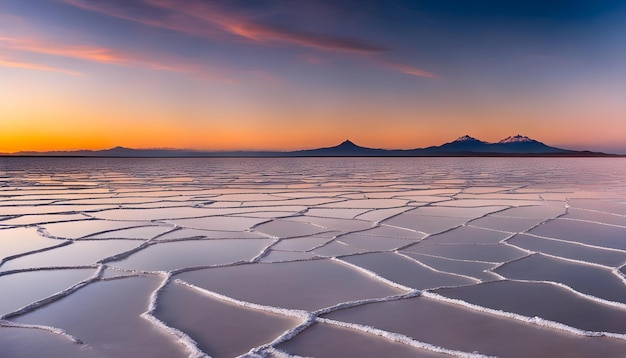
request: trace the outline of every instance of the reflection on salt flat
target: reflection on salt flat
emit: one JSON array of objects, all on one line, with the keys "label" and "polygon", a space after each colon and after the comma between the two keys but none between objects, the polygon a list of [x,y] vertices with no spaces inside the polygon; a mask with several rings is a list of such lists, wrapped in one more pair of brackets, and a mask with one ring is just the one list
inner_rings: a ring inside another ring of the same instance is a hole
[{"label": "reflection on salt flat", "polygon": [[478,352],[482,354],[510,357],[560,357],[583,356],[617,356],[626,350],[626,341],[618,339],[576,336],[564,332],[482,312],[424,297],[389,302],[375,303],[333,312],[323,316],[331,319],[364,325],[412,337],[419,341],[432,343],[439,346],[467,352]]},{"label": "reflection on salt flat", "polygon": [[626,260],[626,251],[603,248],[595,246],[590,246],[562,240],[538,237],[524,234],[519,234],[506,241],[509,243],[524,249],[579,261],[598,264],[613,267],[621,266]]},{"label": "reflection on salt flat", "polygon": [[502,243],[494,244],[434,244],[424,241],[405,248],[406,251],[411,252],[460,260],[466,260],[482,262],[499,263],[507,262],[527,256],[527,252],[514,246]]},{"label": "reflection on salt flat", "polygon": [[418,262],[413,260],[409,257],[392,253],[372,253],[368,254],[348,256],[341,259],[369,270],[391,281],[416,289],[428,289],[446,286],[457,286],[475,283],[473,279],[443,272],[439,272]]},{"label": "reflection on salt flat", "polygon": [[48,267],[81,266],[92,265],[105,258],[136,248],[140,244],[135,240],[99,240],[95,241],[75,241],[71,242],[67,245],[53,249],[26,255],[10,260],[0,266],[0,272],[13,270],[33,268]]},{"label": "reflection on salt flat", "polygon": [[550,257],[540,254],[535,254],[516,261],[511,262],[497,268],[495,272],[508,278],[525,280],[559,282],[580,292],[586,294],[611,301],[620,302],[626,304],[626,285],[624,279],[614,274],[610,268],[604,267],[599,267],[585,263],[578,263]]},{"label": "reflection on salt flat", "polygon": [[195,340],[203,351],[213,357],[233,357],[243,354],[256,347],[270,342],[287,330],[296,326],[300,323],[295,318],[243,307],[204,294],[200,291],[176,284],[170,284],[162,293],[155,316],[170,326],[186,332],[191,338]]},{"label": "reflection on salt flat", "polygon": [[464,356],[620,356],[626,349],[626,163],[622,159],[450,158],[108,159],[1,158],[0,169],[0,356],[127,357],[267,356]]},{"label": "reflection on salt flat", "polygon": [[8,327],[0,326],[0,351],[3,356],[14,358],[53,357],[73,357],[96,358],[105,358],[105,355],[83,345],[79,345],[57,334],[41,329],[18,327]]},{"label": "reflection on salt flat", "polygon": [[150,322],[140,316],[146,309],[146,299],[159,285],[159,277],[132,277],[106,281],[95,282],[62,299],[33,311],[14,318],[17,323],[36,324],[58,327],[86,342],[93,349],[107,356],[122,357],[172,357],[185,355],[184,347],[176,341],[175,337],[161,330]]},{"label": "reflection on salt flat", "polygon": [[18,228],[0,229],[0,261],[29,252],[41,250],[64,244],[64,241],[51,239],[41,236],[35,227],[16,227]]},{"label": "reflection on salt flat", "polygon": [[112,266],[131,270],[154,271],[170,271],[187,267],[206,266],[247,261],[258,255],[272,241],[268,239],[225,239],[221,240],[200,240],[165,242],[151,245],[119,261],[112,261],[107,264]]},{"label": "reflection on salt flat", "polygon": [[278,346],[279,349],[298,356],[317,357],[404,357],[408,358],[417,357],[449,357],[449,355],[412,347],[404,344],[381,338],[372,339],[372,335],[361,331],[323,323],[316,323],[291,340]]},{"label": "reflection on salt flat", "polygon": [[43,299],[77,284],[78,283],[89,278],[94,274],[95,270],[91,269],[66,269],[68,270],[29,271],[7,274],[0,276],[0,292],[5,293],[0,296],[0,317],[27,306],[32,303]]},{"label": "reflection on salt flat", "polygon": [[554,284],[503,280],[476,285],[454,288],[446,288],[435,291],[439,294],[451,298],[463,300],[477,305],[519,314],[530,317],[536,316],[584,330],[593,331],[607,331],[617,333],[626,333],[626,307],[621,308],[603,304],[578,295],[572,295],[570,290],[564,288]]},{"label": "reflection on salt flat", "polygon": [[334,260],[325,259],[297,262],[262,264],[251,264],[205,269],[183,273],[175,276],[179,279],[212,291],[241,300],[266,305],[293,309],[310,310],[316,310],[348,301],[352,301],[370,298],[378,298],[403,293],[404,291],[379,281]]}]

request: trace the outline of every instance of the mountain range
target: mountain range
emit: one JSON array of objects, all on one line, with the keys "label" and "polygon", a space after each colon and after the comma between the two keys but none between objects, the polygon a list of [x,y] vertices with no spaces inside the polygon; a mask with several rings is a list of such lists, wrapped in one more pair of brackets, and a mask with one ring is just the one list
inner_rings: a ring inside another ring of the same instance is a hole
[{"label": "mountain range", "polygon": [[370,148],[359,146],[348,140],[336,146],[323,148],[291,151],[208,151],[177,149],[136,149],[121,147],[95,151],[89,150],[67,151],[31,152],[26,151],[1,154],[5,156],[57,156],[80,157],[342,157],[389,157],[400,156],[404,157],[423,156],[571,156],[576,157],[599,156],[616,156],[616,155],[597,152],[568,150],[549,146],[543,143],[522,135],[510,136],[498,142],[490,143],[465,135],[453,141],[437,146],[413,149],[400,149],[394,150]]}]

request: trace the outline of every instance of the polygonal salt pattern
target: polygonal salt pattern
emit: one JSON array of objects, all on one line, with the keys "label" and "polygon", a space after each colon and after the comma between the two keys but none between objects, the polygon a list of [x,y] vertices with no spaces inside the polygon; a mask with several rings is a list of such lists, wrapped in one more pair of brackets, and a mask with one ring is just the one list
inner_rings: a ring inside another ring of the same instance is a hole
[{"label": "polygonal salt pattern", "polygon": [[536,158],[388,158],[381,160],[362,158],[199,159],[105,159],[3,158],[0,168],[0,338],[0,356],[126,357],[269,356],[468,356],[620,356],[626,348],[626,182],[626,168],[619,159],[590,164],[583,160]]}]

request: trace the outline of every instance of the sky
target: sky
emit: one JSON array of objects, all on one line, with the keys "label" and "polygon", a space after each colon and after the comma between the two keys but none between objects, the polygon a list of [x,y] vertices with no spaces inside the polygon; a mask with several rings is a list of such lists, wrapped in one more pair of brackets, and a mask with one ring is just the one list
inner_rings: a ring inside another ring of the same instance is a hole
[{"label": "sky", "polygon": [[488,0],[379,0],[219,0],[1,0],[0,5],[0,152],[93,149],[121,146],[137,148],[178,148],[212,150],[289,150],[333,146],[348,138],[361,146],[392,149],[409,149],[441,144],[466,134],[487,141],[497,141],[518,133],[561,148],[626,154],[626,0],[512,1]]}]

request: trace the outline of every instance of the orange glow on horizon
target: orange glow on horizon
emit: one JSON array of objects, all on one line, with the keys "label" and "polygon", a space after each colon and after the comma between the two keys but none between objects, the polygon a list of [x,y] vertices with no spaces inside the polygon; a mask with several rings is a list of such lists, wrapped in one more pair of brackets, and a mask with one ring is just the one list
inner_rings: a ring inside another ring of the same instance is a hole
[{"label": "orange glow on horizon", "polygon": [[[491,143],[519,133],[550,145],[568,149],[611,148],[626,154],[626,108],[622,53],[617,51],[626,21],[605,24],[602,18],[587,19],[588,26],[571,19],[571,23],[554,22],[554,38],[546,38],[531,18],[510,25],[489,12],[490,22],[477,24],[472,16],[464,19],[478,30],[459,33],[444,28],[445,16],[432,11],[433,22],[423,21],[421,12],[408,12],[396,6],[362,8],[352,3],[314,2],[245,4],[238,2],[185,1],[185,7],[175,0],[110,1],[68,0],[36,3],[13,0],[0,2],[0,152],[72,150],[100,150],[118,146],[137,148],[169,148],[207,150],[293,150],[335,146],[347,139],[367,148],[410,149],[441,145],[466,134]],[[583,37],[564,36],[574,29],[591,31]]]}]

